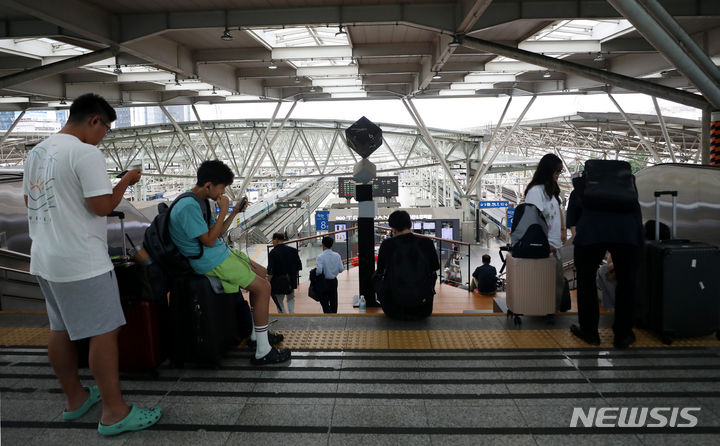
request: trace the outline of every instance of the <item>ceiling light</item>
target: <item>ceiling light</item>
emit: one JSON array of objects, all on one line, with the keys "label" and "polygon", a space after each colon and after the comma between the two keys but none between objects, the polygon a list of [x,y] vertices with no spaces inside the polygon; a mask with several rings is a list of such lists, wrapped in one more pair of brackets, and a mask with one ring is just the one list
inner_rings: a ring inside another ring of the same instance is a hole
[{"label": "ceiling light", "polygon": [[599,62],[601,62],[605,60],[604,55],[602,53],[598,53],[596,57],[595,56],[594,61]]},{"label": "ceiling light", "polygon": [[346,37],[347,35],[346,31],[344,29],[342,24],[339,25],[339,30],[336,34],[335,32],[335,37]]},{"label": "ceiling light", "polygon": [[178,78],[177,74],[175,74],[175,85],[177,86],[181,86],[181,85]]},{"label": "ceiling light", "polygon": [[441,79],[442,77],[439,72],[434,72],[436,73],[432,76],[432,79],[438,80],[436,79]]},{"label": "ceiling light", "polygon": [[355,59],[353,58],[351,58],[351,60],[349,64],[349,66],[355,66],[356,64]]},{"label": "ceiling light", "polygon": [[311,87],[309,91],[311,92],[315,92],[316,91],[315,87]]},{"label": "ceiling light", "polygon": [[59,105],[66,105],[66,98],[64,97],[62,98],[61,99],[59,103],[61,104]]},{"label": "ceiling light", "polygon": [[294,82],[296,83],[300,83],[300,78],[296,76]]},{"label": "ceiling light", "polygon": [[452,40],[448,45],[450,47],[456,47],[460,46],[460,42],[458,38],[458,35],[453,35],[453,39]]},{"label": "ceiling light", "polygon": [[272,60],[271,60],[269,65],[268,68],[272,70],[274,70],[278,68],[274,61]]},{"label": "ceiling light", "polygon": [[215,95],[217,94],[216,89],[215,85],[214,87],[213,85],[212,92],[211,94]]},{"label": "ceiling light", "polygon": [[231,41],[233,40],[233,36],[230,33],[228,28],[226,27],[223,33],[220,38],[224,41]]},{"label": "ceiling light", "polygon": [[548,71],[547,71],[543,74],[543,78],[549,78],[551,77],[551,73]]},{"label": "ceiling light", "polygon": [[118,75],[123,73],[121,69],[119,64],[116,64],[115,69],[113,71],[114,74],[118,74]]}]

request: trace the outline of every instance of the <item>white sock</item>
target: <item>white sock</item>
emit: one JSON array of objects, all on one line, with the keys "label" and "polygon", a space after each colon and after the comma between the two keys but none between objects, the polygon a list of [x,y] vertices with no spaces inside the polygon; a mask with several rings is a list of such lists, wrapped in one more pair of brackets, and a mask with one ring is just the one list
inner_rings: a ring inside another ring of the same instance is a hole
[{"label": "white sock", "polygon": [[[255,331],[256,330],[252,330],[250,336],[250,340],[252,341],[256,341],[257,337]],[[250,308],[251,312],[251,316],[253,327],[255,326],[254,322],[253,309],[252,307]]]},{"label": "white sock", "polygon": [[271,351],[271,347],[269,343],[268,336],[268,324],[263,326],[255,326],[256,341],[257,341],[256,347],[256,351],[255,355],[256,359],[260,359],[266,355]]}]

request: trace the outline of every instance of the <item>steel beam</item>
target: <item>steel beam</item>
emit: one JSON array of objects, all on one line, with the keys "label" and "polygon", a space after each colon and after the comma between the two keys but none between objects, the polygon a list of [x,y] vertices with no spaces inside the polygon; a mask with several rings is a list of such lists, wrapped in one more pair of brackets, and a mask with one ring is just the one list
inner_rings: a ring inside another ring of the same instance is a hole
[{"label": "steel beam", "polygon": [[672,162],[675,163],[676,161],[674,150],[672,144],[672,140],[670,139],[668,131],[662,114],[656,98],[652,97],[653,102],[656,112],[667,147]]},{"label": "steel beam", "polygon": [[657,164],[663,163],[659,155],[652,146],[645,138],[639,130],[610,93],[608,93],[608,96],[625,120],[630,128],[631,128],[638,138],[641,145],[643,145],[654,158]]},{"label": "steel beam", "polygon": [[[527,112],[535,101],[537,97],[535,94],[530,100],[520,115],[511,128],[503,141],[501,145],[499,145],[490,158],[486,164],[479,166],[480,171],[479,178],[483,176],[487,172],[497,156],[506,146],[515,130],[521,122]],[[488,151],[490,150],[490,146],[488,144]]]},{"label": "steel beam", "polygon": [[[654,4],[652,11],[648,11],[638,0],[607,0],[613,7],[630,21],[641,34],[681,72],[691,81],[713,106],[720,108],[720,87],[717,79],[720,79],[720,74],[710,59],[698,49],[696,56],[699,60],[695,60],[688,55],[689,48],[675,40],[686,41],[692,40],[684,31],[664,10],[659,4]],[[674,31],[679,32],[683,37],[673,36],[655,20],[652,14],[659,14],[661,10],[669,19],[669,23],[666,19],[664,24],[675,23]],[[698,64],[698,61],[711,70],[712,75],[708,75]]]},{"label": "steel beam", "polygon": [[14,129],[23,117],[27,110],[23,110],[20,114],[13,122],[9,128],[5,133],[0,139],[0,147],[2,147],[2,145],[6,140],[10,134]]},{"label": "steel beam", "polygon": [[402,101],[411,116],[416,123],[417,126],[423,135],[429,148],[438,159],[444,171],[450,178],[455,188],[460,195],[464,195],[462,188],[455,178],[446,161],[444,155],[440,152],[430,134],[422,119],[410,98],[403,98]]},{"label": "steel beam", "polygon": [[70,69],[79,67],[112,57],[117,50],[113,48],[106,48],[100,50],[67,59],[57,62],[30,69],[0,78],[0,89],[10,88],[16,85],[62,73]]},{"label": "steel beam", "polygon": [[473,189],[482,175],[483,166],[493,142],[504,120],[506,114],[512,101],[513,97],[509,96],[508,100],[496,126],[493,131],[489,140],[485,145],[486,147],[475,174],[470,181],[466,186],[466,195],[470,195]]},{"label": "steel beam", "polygon": [[526,51],[488,41],[467,36],[463,36],[460,40],[463,46],[483,51],[490,51],[496,54],[553,70],[581,76],[603,83],[654,96],[693,107],[703,108],[708,105],[707,101],[701,96],[667,87],[658,85],[619,74],[592,68],[587,66]]}]

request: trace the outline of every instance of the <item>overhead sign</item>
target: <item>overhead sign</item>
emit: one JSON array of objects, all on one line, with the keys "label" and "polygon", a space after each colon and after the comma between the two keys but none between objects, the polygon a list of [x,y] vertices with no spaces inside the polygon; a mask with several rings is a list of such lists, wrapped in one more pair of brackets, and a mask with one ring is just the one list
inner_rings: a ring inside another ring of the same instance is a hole
[{"label": "overhead sign", "polygon": [[509,207],[509,201],[479,201],[478,204],[478,208],[492,208],[505,207]]},{"label": "overhead sign", "polygon": [[315,225],[317,231],[327,231],[329,227],[329,211],[315,211]]},{"label": "overhead sign", "polygon": [[506,221],[507,219],[507,227],[510,228],[511,228],[514,216],[515,208],[508,208],[507,211],[507,216]]},{"label": "overhead sign", "polygon": [[[372,179],[373,191],[373,197],[385,197],[390,198],[398,196],[398,176],[384,176],[382,177],[376,177]],[[352,177],[339,177],[338,192],[340,198],[355,198],[355,187],[356,183]]]},{"label": "overhead sign", "polygon": [[278,208],[300,208],[301,206],[301,202],[299,201],[287,201],[283,202],[277,202],[276,204]]}]

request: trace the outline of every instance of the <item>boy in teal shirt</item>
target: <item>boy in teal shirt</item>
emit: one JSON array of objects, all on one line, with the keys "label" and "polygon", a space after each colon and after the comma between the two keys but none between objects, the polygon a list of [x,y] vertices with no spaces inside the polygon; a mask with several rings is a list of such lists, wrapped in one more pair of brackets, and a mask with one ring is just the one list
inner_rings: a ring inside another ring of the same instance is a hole
[{"label": "boy in teal shirt", "polygon": [[[245,254],[238,250],[231,248],[220,238],[228,229],[235,216],[247,206],[247,200],[238,203],[228,216],[229,200],[224,194],[226,187],[233,183],[234,175],[228,166],[217,160],[210,160],[202,163],[197,172],[197,182],[191,191],[203,199],[212,199],[219,205],[220,212],[216,221],[211,212],[209,225],[205,220],[199,203],[191,197],[185,197],[174,205],[170,215],[170,234],[179,251],[188,258],[193,270],[198,273],[218,277],[222,282],[225,293],[237,293],[240,287],[248,290],[253,311],[254,328],[256,340],[256,352],[251,362],[256,365],[279,363],[289,360],[291,356],[290,350],[271,346],[268,334],[268,312],[271,288],[269,283],[265,278],[267,274],[265,268],[253,261]],[[200,253],[199,241],[203,246],[203,255],[197,259],[190,258]]]}]

